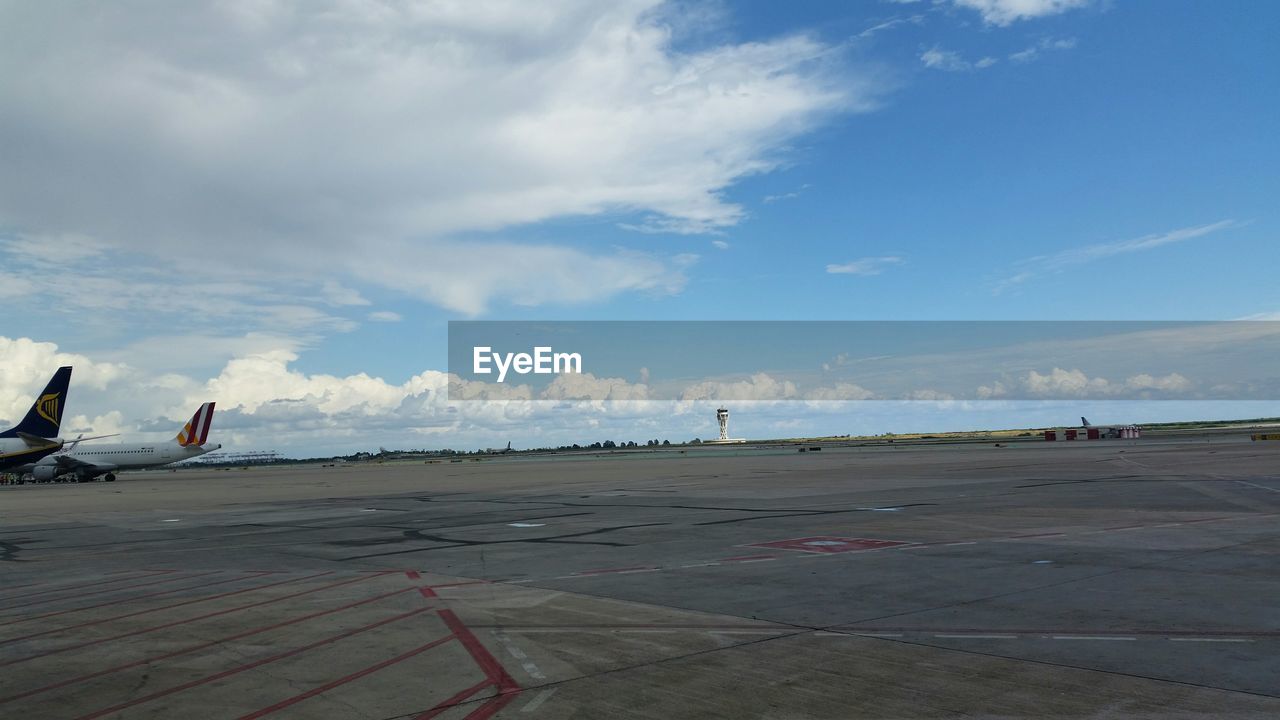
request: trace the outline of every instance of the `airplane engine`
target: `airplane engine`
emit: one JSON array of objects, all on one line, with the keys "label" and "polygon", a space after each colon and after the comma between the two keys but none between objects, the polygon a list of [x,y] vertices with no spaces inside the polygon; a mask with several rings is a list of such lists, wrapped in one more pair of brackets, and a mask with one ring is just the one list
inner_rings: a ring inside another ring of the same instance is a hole
[{"label": "airplane engine", "polygon": [[55,467],[49,466],[38,466],[32,469],[33,478],[38,482],[49,482],[55,479],[57,475],[57,471]]}]

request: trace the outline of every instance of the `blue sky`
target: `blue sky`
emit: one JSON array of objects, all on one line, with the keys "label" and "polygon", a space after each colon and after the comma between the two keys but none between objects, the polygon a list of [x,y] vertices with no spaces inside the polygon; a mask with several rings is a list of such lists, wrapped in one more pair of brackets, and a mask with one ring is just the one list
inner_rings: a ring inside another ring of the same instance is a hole
[{"label": "blue sky", "polygon": [[[93,14],[62,3],[0,5],[0,27],[25,28],[0,49],[0,85],[15,110],[0,122],[0,289],[10,312],[0,332],[6,368],[0,376],[0,416],[12,416],[50,364],[74,357],[83,371],[81,428],[143,432],[191,414],[188,406],[215,393],[240,429],[232,441],[311,451],[369,444],[344,428],[358,415],[379,432],[416,423],[439,429],[406,437],[446,445],[451,437],[479,445],[511,419],[457,418],[430,396],[446,363],[446,323],[452,319],[668,320],[673,319],[1229,319],[1280,314],[1276,231],[1279,8],[1270,3],[1128,2],[1121,0],[935,0],[833,3],[593,2],[504,3],[485,8],[383,3],[326,7],[244,2],[152,8],[125,2]],[[630,422],[595,418],[561,427],[564,438],[602,425],[627,433]]]}]

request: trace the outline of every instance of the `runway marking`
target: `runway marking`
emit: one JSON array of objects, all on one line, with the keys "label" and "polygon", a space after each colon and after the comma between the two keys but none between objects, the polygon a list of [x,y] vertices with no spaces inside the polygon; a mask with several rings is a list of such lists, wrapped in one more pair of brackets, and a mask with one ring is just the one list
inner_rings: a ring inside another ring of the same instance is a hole
[{"label": "runway marking", "polygon": [[[33,620],[47,618],[129,602],[162,596],[194,589],[204,588],[253,578],[239,577],[233,577],[213,582],[193,585],[126,598],[116,599],[98,604],[28,616],[17,619],[0,622],[0,627],[27,622]],[[259,571],[247,571],[243,574],[257,573],[261,576],[267,574]],[[216,572],[188,577],[197,577],[218,574]],[[0,644],[3,644],[9,640],[3,640]]]},{"label": "runway marking", "polygon": [[514,643],[506,634],[499,632],[495,632],[495,637],[520,664],[527,673],[536,680],[546,680],[546,677],[538,667],[523,650],[518,647]]},{"label": "runway marking", "polygon": [[779,559],[774,555],[751,555],[747,556],[738,556],[720,559],[718,562],[723,563],[735,563],[758,562],[774,560]]},{"label": "runway marking", "polygon": [[759,543],[751,543],[744,547],[758,547],[815,553],[839,553],[871,551],[906,545],[906,542],[880,539],[827,536],[812,536]]},{"label": "runway marking", "polygon": [[[87,593],[74,594],[68,597],[84,598],[94,595],[147,586],[176,579],[184,579],[180,578],[165,578],[147,583],[143,583]],[[80,587],[85,587],[153,577],[157,575],[170,575],[177,571],[159,571],[131,578],[124,578],[85,585]],[[57,598],[53,599],[43,598],[0,608],[0,612],[46,602],[56,602],[69,598]],[[79,588],[74,587],[55,589],[25,595],[15,596],[6,599],[14,599],[38,597],[49,594],[58,594]]]},{"label": "runway marking", "polygon": [[[0,640],[0,645],[85,627],[89,627],[105,623],[174,608],[222,598],[297,581],[301,579],[309,579],[304,577],[245,588],[239,590],[202,597],[158,607],[133,612],[48,630],[17,637]],[[308,577],[319,577],[330,573],[322,573]],[[6,663],[0,663],[1,667]]]},{"label": "runway marking", "polygon": [[636,566],[630,567],[591,570],[576,572],[567,577],[575,577],[590,576],[608,574],[624,574],[644,572],[652,572],[662,569],[654,566]]},{"label": "runway marking", "polygon": [[1003,634],[950,634],[936,633],[932,636],[937,638],[960,639],[1017,639],[1019,635]]},{"label": "runway marking", "polygon": [[416,656],[424,652],[456,638],[452,634],[437,639],[338,679],[326,683],[257,711],[241,716],[236,720],[255,720],[310,698],[337,687],[361,678]]},{"label": "runway marking", "polygon": [[432,609],[428,606],[408,611],[289,650],[207,676],[151,693],[144,696],[81,716],[76,720],[90,720],[114,714],[122,710],[179,692],[220,680],[265,665],[298,655],[304,652],[326,645],[411,617],[422,614]]},{"label": "runway marking", "polygon": [[466,625],[462,623],[455,613],[449,609],[441,609],[438,613],[484,673],[489,682],[499,691],[497,695],[466,716],[469,720],[485,720],[495,714],[513,700],[521,688],[495,657],[487,650]]},{"label": "runway marking", "polygon": [[1250,643],[1255,641],[1249,638],[1210,638],[1206,637],[1194,638],[1167,638],[1171,641],[1180,642],[1202,642],[1235,643]]},{"label": "runway marking", "polygon": [[526,705],[521,708],[521,712],[534,712],[539,707],[556,692],[559,688],[553,687],[542,690],[536,695]]},{"label": "runway marking", "polygon": [[64,680],[19,694],[0,699],[0,705],[9,702],[135,667],[147,665],[273,630],[369,604],[397,595],[410,592],[416,588],[402,588],[397,590],[370,597],[325,610],[236,633],[232,635],[124,664],[76,677]]},{"label": "runway marking", "polygon": [[490,680],[486,679],[451,696],[430,709],[414,717],[414,720],[429,720],[448,710],[466,700],[481,690],[491,685]]},{"label": "runway marking", "polygon": [[[197,621],[274,603],[321,591],[370,579],[380,575],[366,575],[361,577],[330,584],[275,598],[239,606],[146,628],[54,649],[21,658],[0,662],[0,667],[3,667],[73,650],[126,638],[150,633],[159,630],[182,625]],[[327,572],[281,582],[274,585],[310,579],[333,573]],[[262,589],[271,585],[257,587],[252,589]],[[141,614],[148,611],[143,611],[132,615]],[[393,572],[388,570],[382,574]]]},{"label": "runway marking", "polygon": [[1135,641],[1137,638],[1129,636],[1086,636],[1064,635],[1056,635],[1051,637],[1054,640],[1066,640],[1073,641],[1077,640],[1086,641]]}]

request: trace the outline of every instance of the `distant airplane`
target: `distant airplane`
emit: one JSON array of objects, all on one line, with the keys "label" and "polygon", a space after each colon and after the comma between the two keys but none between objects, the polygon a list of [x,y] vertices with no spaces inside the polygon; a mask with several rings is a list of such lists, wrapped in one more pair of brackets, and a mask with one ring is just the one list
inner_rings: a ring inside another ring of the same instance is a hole
[{"label": "distant airplane", "polygon": [[1086,429],[1086,434],[1090,431],[1094,431],[1090,438],[1098,437],[1101,438],[1119,438],[1130,439],[1140,437],[1141,429],[1139,426],[1130,424],[1121,426],[1096,426],[1090,423],[1085,416],[1080,416],[1082,427]]},{"label": "distant airplane", "polygon": [[47,482],[64,475],[74,475],[79,482],[88,482],[101,475],[109,482],[115,480],[115,472],[119,470],[157,467],[196,457],[221,448],[221,444],[208,444],[207,440],[216,403],[203,403],[192,418],[172,440],[165,442],[137,444],[93,444],[81,447],[78,440],[64,451],[47,456],[33,464],[25,466],[22,470],[31,473],[36,481]]},{"label": "distant airplane", "polygon": [[38,461],[60,450],[63,446],[63,441],[57,438],[64,409],[72,370],[69,365],[58,369],[45,388],[37,397],[27,414],[17,425],[0,433],[0,470],[7,470]]},{"label": "distant airplane", "polygon": [[487,448],[486,451],[487,454],[504,454],[512,452],[512,445],[510,440],[505,448]]}]

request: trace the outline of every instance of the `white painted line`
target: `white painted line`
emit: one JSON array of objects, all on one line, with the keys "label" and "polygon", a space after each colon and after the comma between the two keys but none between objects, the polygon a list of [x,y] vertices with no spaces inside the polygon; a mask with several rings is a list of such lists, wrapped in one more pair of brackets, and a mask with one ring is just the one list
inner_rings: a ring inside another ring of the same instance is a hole
[{"label": "white painted line", "polygon": [[1055,640],[1074,640],[1097,641],[1135,641],[1136,637],[1110,636],[1051,636]]},{"label": "white painted line", "polygon": [[1178,637],[1169,639],[1170,641],[1185,642],[1209,642],[1242,643],[1247,643],[1254,642],[1254,639],[1242,638],[1189,638]]},{"label": "white painted line", "polygon": [[773,630],[766,629],[760,630],[712,630],[711,632],[715,634],[732,635],[770,635],[788,632],[788,630],[780,629]]},{"label": "white painted line", "polygon": [[523,669],[533,678],[537,680],[545,680],[546,676],[541,671],[535,663],[530,660],[526,653],[513,643],[509,637],[503,633],[495,633],[495,636],[511,655],[519,661]]},{"label": "white painted line", "polygon": [[164,519],[166,520],[162,520],[162,522],[171,523],[180,522],[180,519]]},{"label": "white painted line", "polygon": [[680,632],[680,630],[672,629],[644,628],[640,628],[636,629],[621,629],[615,630],[615,632],[629,634],[667,634]]},{"label": "white painted line", "polygon": [[904,550],[917,549],[921,549],[931,547],[930,545],[920,544],[912,544],[908,545],[902,546],[895,548],[890,549]]},{"label": "white painted line", "polygon": [[875,632],[861,632],[852,630],[844,633],[834,633],[832,634],[852,637],[855,636],[878,637],[902,637],[903,633]]},{"label": "white painted line", "polygon": [[1241,480],[1237,480],[1236,482],[1249,486],[1274,492],[1280,492],[1280,489],[1275,488],[1261,485],[1254,483],[1246,481]]},{"label": "white painted line", "polygon": [[554,687],[542,690],[521,709],[521,712],[533,712],[551,696],[556,692],[558,688]]},{"label": "white painted line", "polygon": [[542,527],[546,524],[540,523],[515,522],[507,524],[511,527],[522,528],[529,528]]},{"label": "white painted line", "polygon": [[708,562],[704,563],[689,564],[678,566],[684,568],[689,568],[710,567],[717,566],[721,563],[715,562]]},{"label": "white painted line", "polygon": [[935,633],[932,637],[941,638],[976,639],[1015,639],[1019,636],[1010,634],[949,634]]},{"label": "white painted line", "polygon": [[970,545],[977,544],[977,541],[967,541],[965,542],[960,542],[946,543],[942,546],[949,546]]}]

